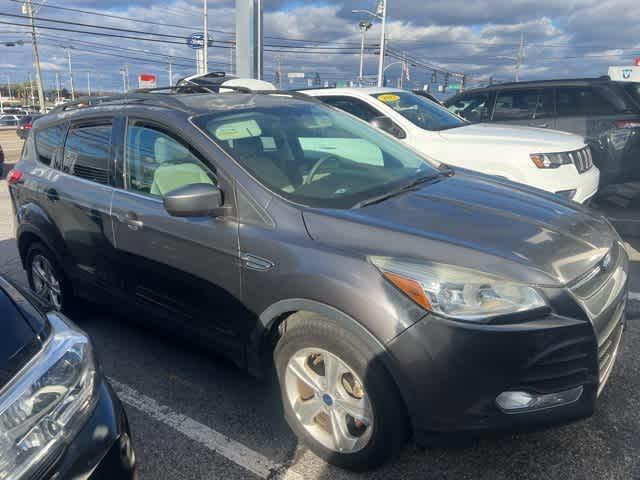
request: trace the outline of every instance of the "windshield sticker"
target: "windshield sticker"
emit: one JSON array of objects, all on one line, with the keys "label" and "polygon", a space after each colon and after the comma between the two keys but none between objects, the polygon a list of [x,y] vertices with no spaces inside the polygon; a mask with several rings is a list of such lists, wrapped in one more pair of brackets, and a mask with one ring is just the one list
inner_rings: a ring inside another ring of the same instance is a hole
[{"label": "windshield sticker", "polygon": [[399,101],[401,99],[399,95],[393,94],[382,94],[384,95],[380,95],[376,98],[384,103],[393,102]]},{"label": "windshield sticker", "polygon": [[219,140],[235,140],[254,137],[258,137],[263,133],[255,120],[247,120],[245,121],[235,122],[222,125],[216,129],[214,135]]}]

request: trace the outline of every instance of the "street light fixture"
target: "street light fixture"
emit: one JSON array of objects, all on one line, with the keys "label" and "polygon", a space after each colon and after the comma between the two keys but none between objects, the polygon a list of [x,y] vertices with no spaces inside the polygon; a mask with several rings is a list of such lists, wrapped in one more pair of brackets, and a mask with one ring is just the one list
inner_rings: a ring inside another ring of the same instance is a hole
[{"label": "street light fixture", "polygon": [[352,13],[365,13],[381,21],[382,28],[381,29],[380,53],[378,73],[378,87],[382,87],[383,85],[385,54],[386,56],[386,29],[387,7],[387,0],[378,0],[375,13],[369,10],[363,9],[352,10]]},{"label": "street light fixture", "polygon": [[371,22],[361,21],[359,25],[361,33],[361,45],[360,62],[360,66],[359,81],[361,87],[364,81],[364,58],[365,46],[366,32],[371,28],[373,24]]}]

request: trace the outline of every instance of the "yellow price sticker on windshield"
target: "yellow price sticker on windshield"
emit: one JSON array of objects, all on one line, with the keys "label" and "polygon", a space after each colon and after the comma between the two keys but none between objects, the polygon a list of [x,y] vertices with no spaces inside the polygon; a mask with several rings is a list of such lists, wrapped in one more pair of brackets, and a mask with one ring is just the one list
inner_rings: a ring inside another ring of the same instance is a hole
[{"label": "yellow price sticker on windshield", "polygon": [[398,101],[401,99],[399,95],[393,94],[382,94],[384,95],[379,95],[377,98],[381,101],[386,103],[389,102],[393,102]]}]

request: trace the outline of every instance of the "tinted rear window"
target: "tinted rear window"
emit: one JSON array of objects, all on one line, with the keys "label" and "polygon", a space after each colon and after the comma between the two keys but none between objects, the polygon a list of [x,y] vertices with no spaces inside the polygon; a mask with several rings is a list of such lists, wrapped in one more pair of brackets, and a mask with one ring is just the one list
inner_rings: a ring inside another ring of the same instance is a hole
[{"label": "tinted rear window", "polygon": [[562,87],[557,89],[557,105],[558,115],[563,116],[598,115],[610,115],[636,113],[640,113],[640,109],[625,90],[621,86],[614,84],[604,84],[600,85],[573,87]]},{"label": "tinted rear window", "polygon": [[66,129],[66,125],[59,125],[40,130],[35,134],[37,155],[40,162],[50,166],[57,149],[62,146]]}]

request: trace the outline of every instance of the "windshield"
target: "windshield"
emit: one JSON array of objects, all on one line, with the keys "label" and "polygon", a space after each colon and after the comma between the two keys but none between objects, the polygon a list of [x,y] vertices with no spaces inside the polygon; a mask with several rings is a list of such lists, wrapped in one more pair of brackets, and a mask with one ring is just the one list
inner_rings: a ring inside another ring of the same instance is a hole
[{"label": "windshield", "polygon": [[285,104],[279,103],[273,106],[257,107],[247,110],[203,115],[194,119],[194,123],[266,187],[284,197],[305,205],[330,208],[350,208],[364,200],[393,190],[417,177],[438,173],[438,162],[428,160],[365,123],[346,114],[315,103],[292,102]]},{"label": "windshield", "polygon": [[425,98],[409,92],[390,92],[388,93],[374,94],[373,97],[395,110],[417,126],[426,130],[437,131],[454,128],[466,125],[466,122],[443,107]]}]

